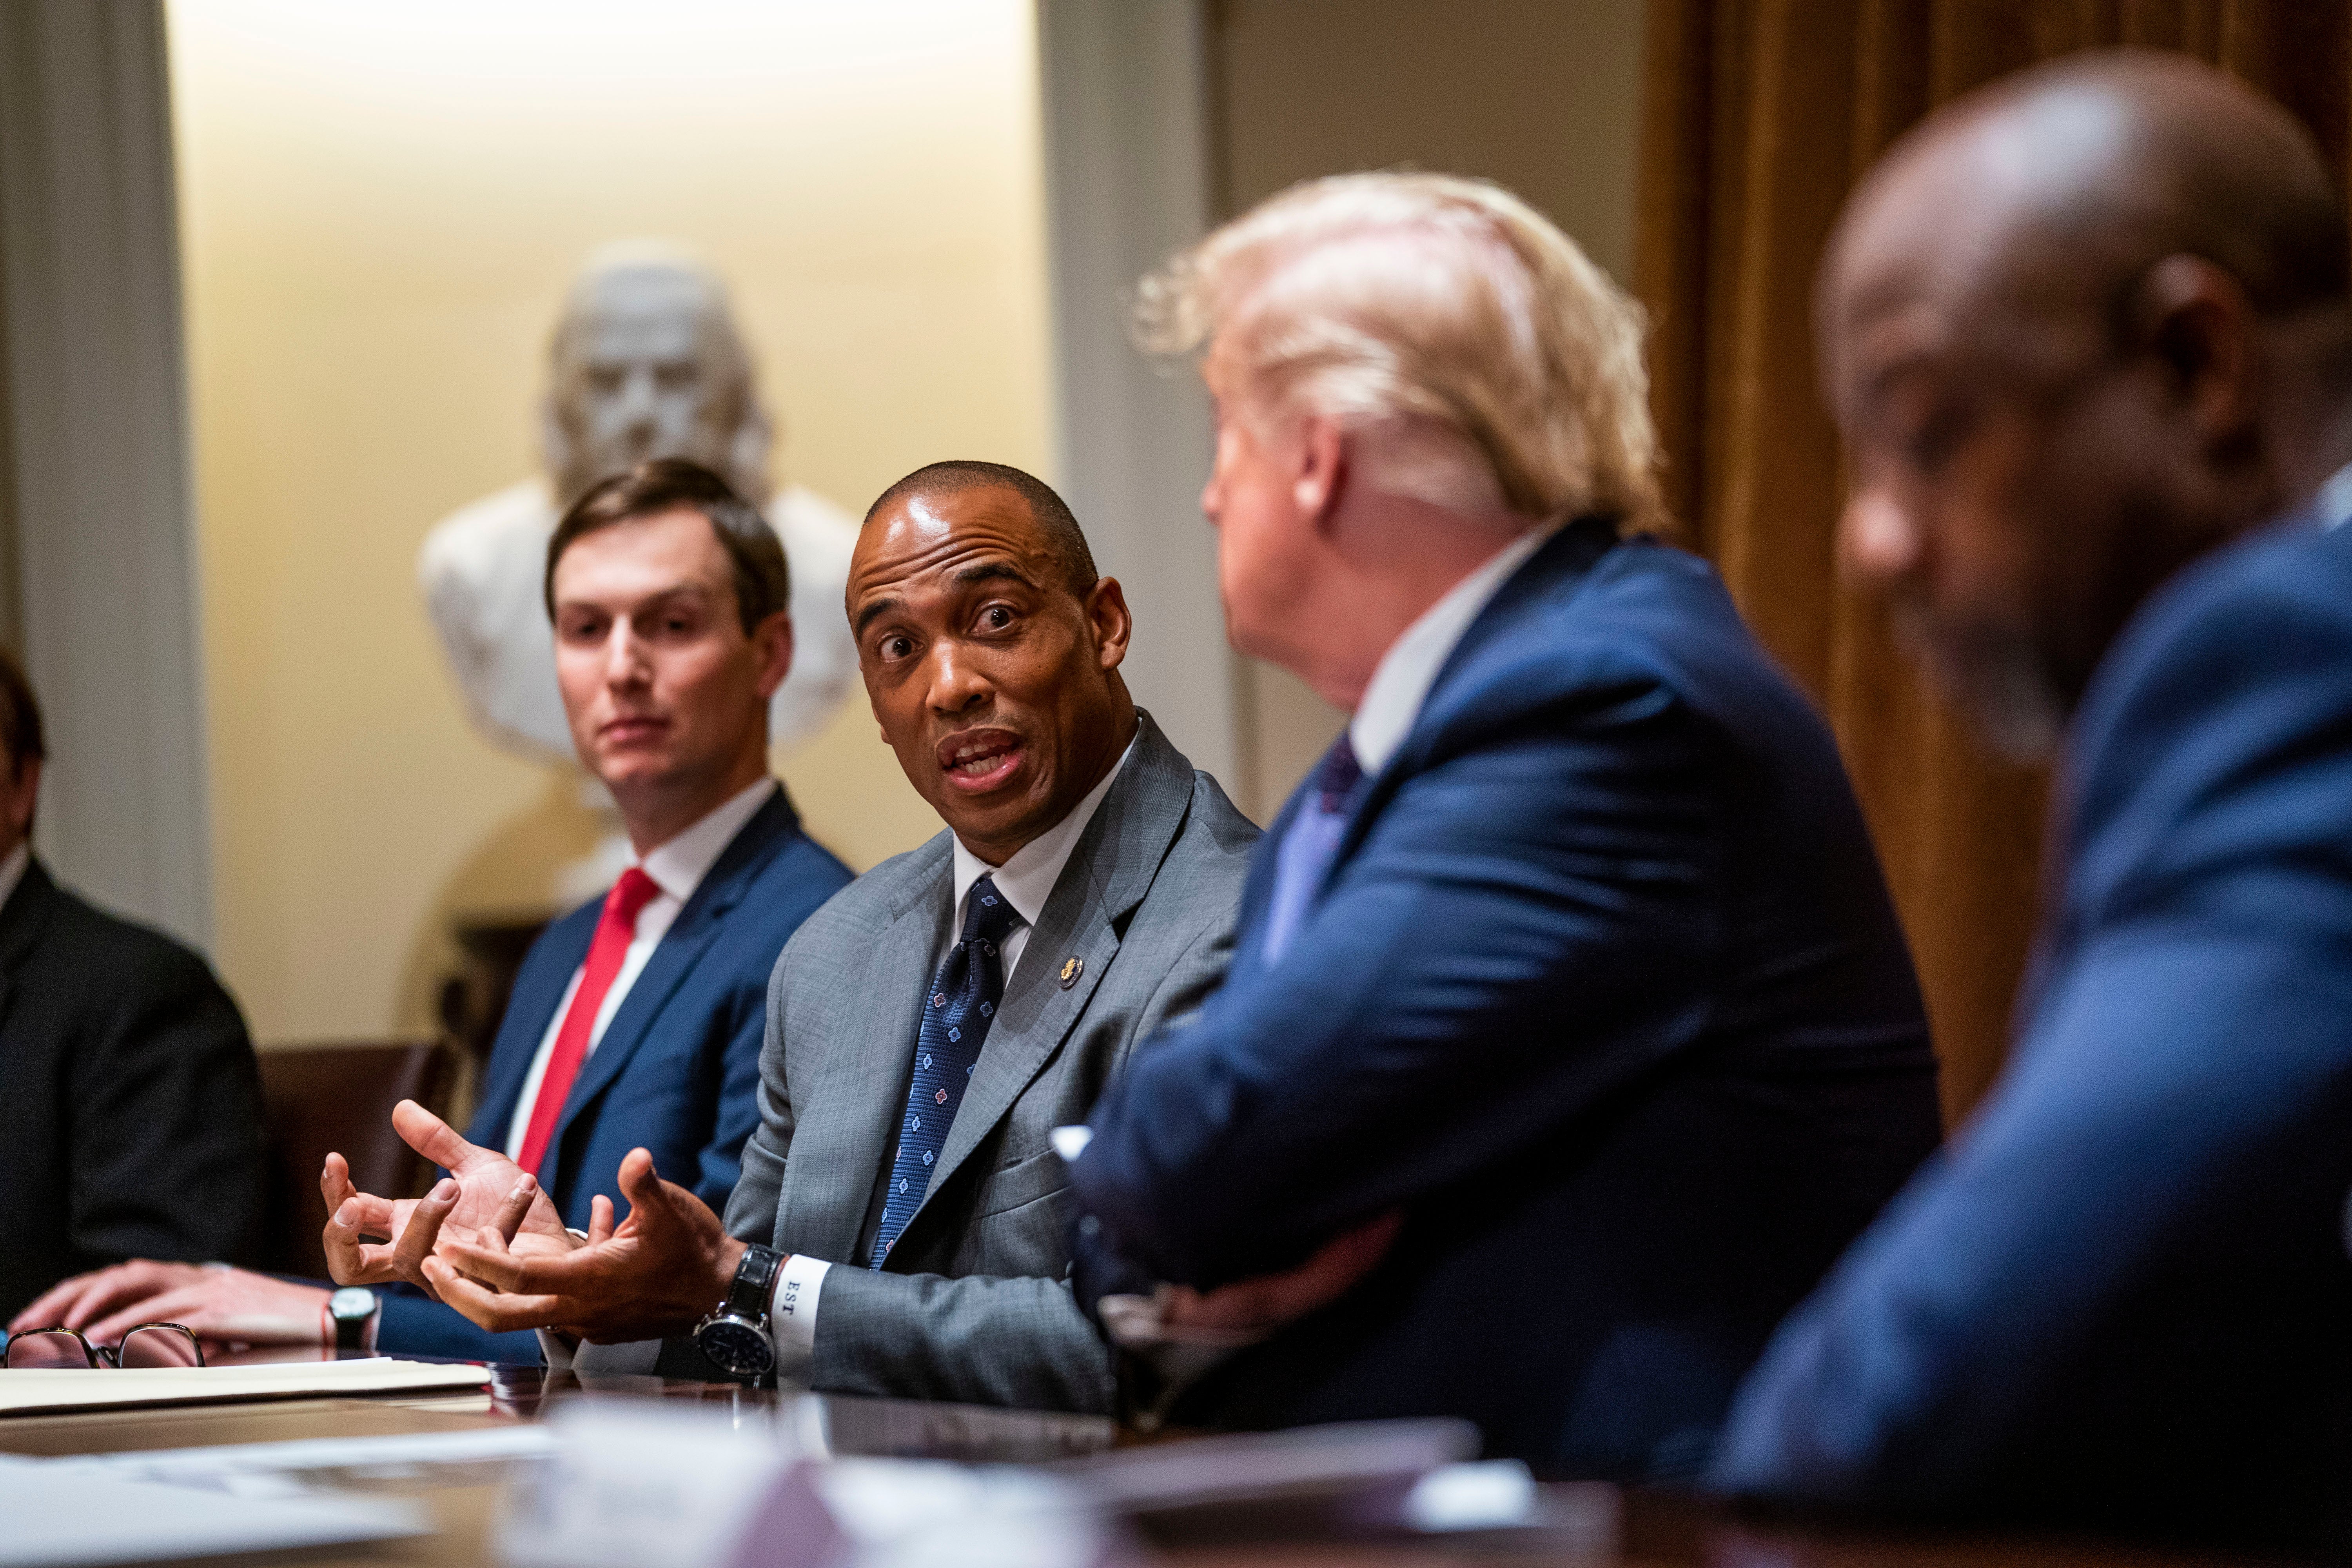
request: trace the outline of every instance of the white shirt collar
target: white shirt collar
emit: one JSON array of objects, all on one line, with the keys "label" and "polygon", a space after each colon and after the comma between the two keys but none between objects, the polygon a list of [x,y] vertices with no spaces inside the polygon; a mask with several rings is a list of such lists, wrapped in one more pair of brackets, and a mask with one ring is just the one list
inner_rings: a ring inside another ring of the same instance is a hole
[{"label": "white shirt collar", "polygon": [[2323,531],[2332,531],[2352,518],[2352,464],[2348,464],[2335,472],[2320,486],[2314,498],[2313,506]]},{"label": "white shirt collar", "polygon": [[1464,577],[1401,633],[1382,656],[1356,708],[1349,727],[1349,742],[1366,776],[1379,774],[1408,736],[1440,671],[1474,621],[1511,574],[1557,531],[1557,523],[1528,529]]},{"label": "white shirt collar", "polygon": [[29,864],[30,855],[29,841],[21,843],[4,858],[0,858],[0,906],[4,906],[21,882]]},{"label": "white shirt collar", "polygon": [[1034,928],[1076,843],[1133,753],[1135,742],[1131,742],[1102,780],[1059,822],[1022,847],[1001,866],[992,868],[951,835],[953,867],[951,931],[961,931],[966,898],[972,885],[983,875],[992,877],[996,889],[1007,899],[1026,925]]},{"label": "white shirt collar", "polygon": [[684,903],[740,831],[780,787],[772,776],[764,775],[674,837],[646,853],[638,863],[664,894]]}]

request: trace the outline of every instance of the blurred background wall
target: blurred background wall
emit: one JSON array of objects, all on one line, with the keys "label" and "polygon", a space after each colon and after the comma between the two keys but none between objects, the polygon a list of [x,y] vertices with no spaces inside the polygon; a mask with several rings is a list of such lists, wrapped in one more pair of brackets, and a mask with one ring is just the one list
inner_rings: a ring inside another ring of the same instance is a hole
[{"label": "blurred background wall", "polygon": [[[593,825],[565,774],[499,752],[469,730],[412,584],[416,545],[448,510],[531,471],[546,337],[564,283],[591,247],[626,235],[686,240],[729,277],[782,432],[777,471],[855,510],[898,472],[944,454],[992,456],[1071,483],[1105,557],[1145,606],[1136,684],[1253,815],[1268,817],[1336,731],[1339,717],[1285,673],[1231,658],[1221,646],[1209,534],[1192,502],[1205,470],[1204,423],[1152,430],[1166,477],[1146,514],[1118,515],[1132,473],[1087,496],[1085,459],[1117,432],[1055,431],[1049,267],[1036,13],[1021,0],[902,0],[870,7],[690,0],[658,12],[623,4],[321,7],[284,0],[169,0],[189,351],[217,961],[265,1043],[425,1031],[456,919],[545,910],[549,868],[586,849]],[[1048,23],[1127,27],[1064,74],[1161,70],[1160,112],[1111,90],[1065,144],[1129,135],[1113,182],[1192,137],[1176,216],[1108,267],[1100,288],[1061,303],[1124,366],[1121,296],[1137,271],[1208,225],[1299,177],[1402,163],[1489,175],[1520,189],[1625,277],[1635,203],[1642,0],[1475,0],[1475,16],[1409,0],[1139,0],[1118,9],[1047,0]],[[861,869],[937,830],[854,700],[824,735],[778,758],[814,833]],[[1055,225],[1095,244],[1110,196],[1069,184]],[[1191,375],[1141,368],[1181,409],[1198,401]],[[1193,54],[1166,78],[1171,41]]]},{"label": "blurred background wall", "polygon": [[[562,773],[499,752],[469,730],[414,585],[418,543],[451,508],[533,472],[547,336],[574,267],[598,242],[637,235],[686,241],[729,278],[779,431],[776,469],[856,511],[902,471],[948,455],[1047,465],[1049,398],[1034,36],[1026,0],[897,0],[873,7],[809,0],[674,0],[658,6],[591,0],[405,0],[399,5],[320,5],[299,0],[173,0],[167,7],[179,165],[211,784],[215,959],[263,1043],[424,1031],[455,913],[545,910],[548,867],[586,849],[593,826]],[[826,732],[779,759],[813,834],[860,869],[938,831],[855,697]]]},{"label": "blurred background wall", "polygon": [[[1511,188],[1557,222],[1622,283],[1632,286],[1645,5],[1641,0],[1219,0],[1211,12],[1211,109],[1217,216],[1234,216],[1293,182],[1329,173],[1403,166],[1491,178]],[[1250,660],[1243,714],[1251,798],[1269,814],[1336,736],[1342,718],[1286,671]]]}]

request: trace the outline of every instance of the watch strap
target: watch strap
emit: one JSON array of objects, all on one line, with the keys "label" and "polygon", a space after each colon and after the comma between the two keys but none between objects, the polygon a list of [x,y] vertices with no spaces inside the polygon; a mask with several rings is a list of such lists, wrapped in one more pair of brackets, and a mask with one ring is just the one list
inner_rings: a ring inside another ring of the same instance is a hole
[{"label": "watch strap", "polygon": [[[336,1349],[347,1351],[366,1350],[368,1331],[381,1314],[382,1298],[373,1291],[361,1291],[356,1288],[346,1288],[332,1294],[323,1310],[331,1331],[332,1343]],[[363,1293],[368,1297],[369,1306],[367,1311],[347,1316],[333,1310],[336,1298]]]},{"label": "watch strap", "polygon": [[723,1305],[724,1311],[763,1324],[768,1317],[773,1284],[783,1261],[783,1255],[757,1244],[748,1246],[739,1264]]}]

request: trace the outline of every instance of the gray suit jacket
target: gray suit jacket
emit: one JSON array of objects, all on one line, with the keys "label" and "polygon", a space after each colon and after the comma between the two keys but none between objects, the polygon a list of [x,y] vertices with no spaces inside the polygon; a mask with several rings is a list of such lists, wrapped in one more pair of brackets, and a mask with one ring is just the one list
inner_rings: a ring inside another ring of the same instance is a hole
[{"label": "gray suit jacket", "polygon": [[1137,1041],[1198,1006],[1220,983],[1229,962],[1240,893],[1257,830],[1145,715],[1133,754],[1070,856],[1014,970],[926,1194],[879,1273],[866,1268],[908,1089],[923,994],[949,940],[952,854],[948,834],[876,868],[822,906],[785,946],[770,984],[759,1127],[748,1144],[725,1222],[736,1237],[834,1262],[821,1288],[811,1384],[824,1391],[1094,1412],[1113,1408],[1113,1359],[1067,1289],[1067,1176],[1047,1137],[1054,1127],[1081,1121]]}]

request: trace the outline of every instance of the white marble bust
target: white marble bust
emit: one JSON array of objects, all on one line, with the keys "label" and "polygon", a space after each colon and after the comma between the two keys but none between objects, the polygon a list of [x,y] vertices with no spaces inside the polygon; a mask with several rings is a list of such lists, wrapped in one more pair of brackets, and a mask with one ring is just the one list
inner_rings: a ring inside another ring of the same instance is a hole
[{"label": "white marble bust", "polygon": [[[475,723],[493,742],[537,757],[571,762],[574,753],[554,674],[552,636],[541,592],[546,544],[562,509],[597,479],[653,457],[687,456],[724,473],[744,496],[757,498],[765,490],[771,429],[722,282],[706,266],[670,247],[635,241],[598,250],[573,282],[553,335],[543,428],[544,472],[460,507],[435,527],[421,549],[418,574],[429,611]],[[835,505],[797,486],[776,491],[762,510],[783,543],[792,578],[794,663],[771,710],[771,741],[782,744],[808,736],[829,718],[857,677],[856,653],[843,609],[844,586],[857,525]]]}]

